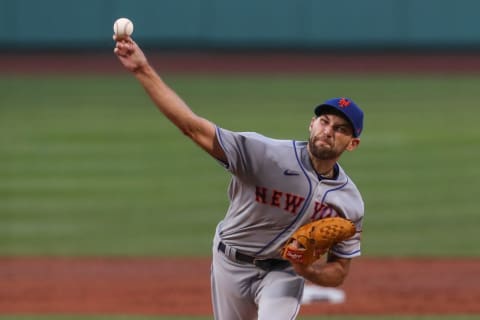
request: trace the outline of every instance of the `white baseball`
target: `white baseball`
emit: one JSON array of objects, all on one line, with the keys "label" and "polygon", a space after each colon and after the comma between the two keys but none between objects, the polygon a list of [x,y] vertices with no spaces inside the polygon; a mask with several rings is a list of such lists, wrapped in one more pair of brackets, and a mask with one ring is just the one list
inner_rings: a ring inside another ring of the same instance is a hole
[{"label": "white baseball", "polygon": [[127,18],[122,17],[116,20],[113,26],[113,28],[115,35],[120,39],[129,36],[133,33],[134,27],[132,21]]}]

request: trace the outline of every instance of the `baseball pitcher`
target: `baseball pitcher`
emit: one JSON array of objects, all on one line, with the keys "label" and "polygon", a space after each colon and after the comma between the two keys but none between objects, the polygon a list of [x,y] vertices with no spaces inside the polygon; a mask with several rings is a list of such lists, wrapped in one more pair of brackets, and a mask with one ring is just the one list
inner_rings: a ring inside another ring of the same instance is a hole
[{"label": "baseball pitcher", "polygon": [[262,319],[294,319],[299,311],[305,279],[322,286],[338,286],[343,282],[349,271],[351,259],[360,255],[360,234],[364,212],[363,200],[356,186],[337,162],[344,151],[353,151],[358,147],[363,126],[363,112],[353,100],[343,97],[330,99],[314,108],[314,114],[309,125],[309,137],[307,141],[282,140],[274,139],[252,132],[234,132],[218,126],[194,113],[186,104],[162,79],[149,63],[143,52],[130,36],[120,39],[113,37],[116,42],[114,53],[126,69],[132,72],[160,111],[189,138],[221,164],[232,175],[228,191],[230,204],[224,218],[217,226],[212,249],[211,287],[213,308],[215,319],[229,320]]}]

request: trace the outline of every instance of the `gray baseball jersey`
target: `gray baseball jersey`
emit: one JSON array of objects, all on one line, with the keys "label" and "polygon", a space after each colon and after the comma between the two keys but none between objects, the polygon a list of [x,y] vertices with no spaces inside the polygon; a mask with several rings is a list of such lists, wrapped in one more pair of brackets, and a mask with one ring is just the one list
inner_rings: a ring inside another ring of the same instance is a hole
[{"label": "gray baseball jersey", "polygon": [[[283,244],[296,229],[311,221],[331,216],[343,216],[353,221],[360,231],[364,208],[363,201],[357,187],[338,164],[336,179],[320,179],[312,168],[306,148],[307,143],[288,140],[275,140],[256,133],[236,133],[222,129],[217,129],[218,139],[228,158],[227,168],[234,175],[228,189],[230,204],[225,218],[221,223],[220,235],[223,241],[243,252],[247,252],[263,258],[279,257],[279,250]],[[335,254],[341,257],[354,257],[360,255],[360,238],[358,232],[355,237],[332,248]]]},{"label": "gray baseball jersey", "polygon": [[[212,292],[215,312],[218,319],[234,319],[233,308],[239,319],[248,317],[250,313],[241,313],[243,308],[252,308],[247,305],[241,307],[237,306],[242,300],[238,300],[234,305],[227,299],[219,299],[222,293],[235,291],[231,286],[242,287],[234,278],[242,273],[243,281],[253,285],[258,274],[254,267],[243,265],[243,269],[231,270],[232,262],[218,258],[217,246],[220,241],[236,251],[261,259],[280,258],[280,249],[296,229],[309,222],[327,217],[340,216],[348,218],[354,222],[358,231],[362,229],[362,220],[364,212],[364,203],[356,186],[337,163],[335,167],[335,177],[331,179],[324,179],[316,174],[310,162],[306,142],[272,139],[253,132],[234,132],[217,127],[217,138],[227,157],[228,163],[221,163],[233,174],[228,191],[230,204],[226,215],[217,227],[213,250],[214,254],[214,261],[212,269]],[[266,313],[270,319],[292,319],[285,316],[299,310],[299,283],[292,281],[289,289],[279,289],[292,297],[289,303],[283,300],[281,309],[277,302]],[[352,238],[336,245],[330,250],[337,256],[348,258],[360,256],[360,231]],[[244,269],[251,270],[251,279],[245,275]],[[230,270],[228,276],[221,274],[220,270]],[[292,277],[292,273],[284,272],[285,277]],[[228,264],[228,268],[221,264]],[[257,299],[260,294],[256,292]],[[237,267],[242,268],[241,263]]]}]

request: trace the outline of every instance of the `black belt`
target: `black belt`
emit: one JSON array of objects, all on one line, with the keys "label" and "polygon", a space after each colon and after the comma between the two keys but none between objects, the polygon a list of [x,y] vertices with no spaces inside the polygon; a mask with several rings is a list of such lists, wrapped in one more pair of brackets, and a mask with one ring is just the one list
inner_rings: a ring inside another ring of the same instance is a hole
[{"label": "black belt", "polygon": [[[291,265],[287,260],[275,259],[258,259],[252,256],[246,255],[236,251],[235,254],[235,260],[247,263],[252,264],[264,270],[268,270],[285,268]],[[221,241],[218,246],[218,250],[225,254],[226,254],[226,245]]]}]

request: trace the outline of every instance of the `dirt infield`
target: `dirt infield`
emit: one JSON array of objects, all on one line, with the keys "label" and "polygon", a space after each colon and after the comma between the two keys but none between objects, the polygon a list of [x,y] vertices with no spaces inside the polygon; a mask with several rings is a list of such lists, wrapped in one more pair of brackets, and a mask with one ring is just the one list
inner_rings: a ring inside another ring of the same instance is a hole
[{"label": "dirt infield", "polygon": [[[253,52],[160,52],[147,52],[150,62],[162,73],[174,72],[179,73],[270,73],[280,73],[284,74],[301,73],[335,73],[339,72],[360,73],[405,73],[409,74],[430,73],[459,73],[463,74],[480,73],[480,54],[471,52],[461,53],[438,53],[434,54],[420,53],[390,53],[386,54],[378,53],[373,54],[361,53],[354,55],[336,53]],[[103,52],[99,53],[86,52],[77,54],[73,53],[0,53],[0,73],[7,74],[60,73],[126,73],[112,53]]]},{"label": "dirt infield", "polygon": [[[209,283],[210,262],[208,258],[187,259],[109,258],[0,258],[0,314],[131,314],[154,315],[211,315]],[[343,286],[347,301],[341,304],[315,303],[302,307],[301,315],[326,314],[352,314],[359,315],[392,314],[480,314],[480,278],[478,274],[480,267],[480,259],[385,259],[359,258],[353,265],[349,278]]]}]

